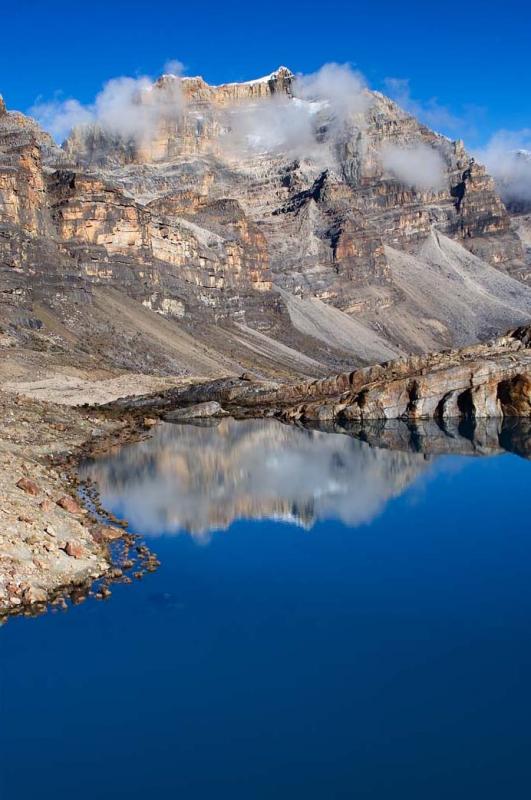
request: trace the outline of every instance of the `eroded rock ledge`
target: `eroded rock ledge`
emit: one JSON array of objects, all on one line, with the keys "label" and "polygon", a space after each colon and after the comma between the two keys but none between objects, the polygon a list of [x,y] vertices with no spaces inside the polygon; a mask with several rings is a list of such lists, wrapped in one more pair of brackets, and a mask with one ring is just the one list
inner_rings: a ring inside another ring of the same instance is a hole
[{"label": "eroded rock ledge", "polygon": [[[356,421],[387,419],[468,419],[498,417],[531,417],[531,325],[512,330],[503,336],[485,343],[464,348],[425,355],[407,357],[319,380],[295,383],[280,383],[266,382],[247,374],[239,378],[229,378],[173,389],[154,395],[119,400],[109,406],[115,410],[130,409],[164,416],[179,408],[214,402],[221,406],[220,412],[229,412],[236,416],[274,416],[293,421],[333,420]],[[195,416],[190,408],[187,418]]]}]

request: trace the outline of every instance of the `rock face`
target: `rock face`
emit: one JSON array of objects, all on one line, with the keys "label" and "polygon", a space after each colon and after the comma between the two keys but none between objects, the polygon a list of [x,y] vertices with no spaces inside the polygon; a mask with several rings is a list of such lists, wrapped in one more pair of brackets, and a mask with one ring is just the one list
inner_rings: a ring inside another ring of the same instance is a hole
[{"label": "rock face", "polygon": [[[31,331],[50,324],[62,342],[77,335],[91,352],[100,353],[93,340],[113,338],[114,321],[107,308],[97,331],[91,309],[101,291],[118,292],[201,341],[211,342],[210,325],[229,331],[215,343],[218,351],[241,362],[243,351],[267,353],[269,372],[280,356],[276,342],[304,361],[305,374],[372,363],[399,355],[467,344],[530,320],[531,289],[518,280],[527,277],[522,244],[485,168],[471,160],[462,144],[433,133],[381,94],[364,91],[362,108],[339,122],[328,104],[298,97],[296,77],[284,66],[263,80],[209,87],[202,78],[163,76],[137,98],[140,107],[160,109],[154,124],[140,136],[125,138],[93,125],[74,130],[61,150],[33,121],[0,105],[0,315],[22,341]],[[385,148],[427,148],[442,164],[442,180],[436,189],[416,188],[389,171],[382,157]],[[275,134],[279,110],[288,114],[303,107],[312,118],[312,139],[301,147],[261,144],[252,127],[257,113],[275,114],[265,127]],[[168,359],[146,359],[145,326],[136,321],[137,351],[146,369],[169,371]],[[131,364],[130,341],[114,336],[115,350],[104,354],[122,367]],[[428,288],[419,294],[419,276],[428,276]]]},{"label": "rock face", "polygon": [[275,416],[291,421],[334,421],[361,422],[374,420],[473,419],[496,417],[531,417],[531,327],[516,329],[497,340],[467,348],[422,356],[413,356],[311,382],[284,384],[250,383],[244,380],[230,378],[168,391],[158,395],[115,402],[114,407],[125,406],[167,414],[170,409],[192,403],[218,402],[226,410],[238,415]]}]

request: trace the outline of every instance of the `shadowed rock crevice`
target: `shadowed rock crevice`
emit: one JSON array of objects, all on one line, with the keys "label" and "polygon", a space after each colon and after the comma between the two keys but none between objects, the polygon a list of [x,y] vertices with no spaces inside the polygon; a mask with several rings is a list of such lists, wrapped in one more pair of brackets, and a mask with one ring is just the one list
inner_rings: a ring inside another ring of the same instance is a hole
[{"label": "shadowed rock crevice", "polygon": [[471,158],[470,165],[463,173],[461,177],[461,181],[457,184],[451,187],[450,193],[453,198],[455,198],[455,206],[458,213],[461,211],[461,207],[467,190],[467,182],[471,180],[472,176],[472,168],[475,162],[474,159]]},{"label": "shadowed rock crevice", "polygon": [[475,408],[471,389],[466,389],[457,396],[457,406],[460,416],[468,420],[473,419],[475,412]]}]

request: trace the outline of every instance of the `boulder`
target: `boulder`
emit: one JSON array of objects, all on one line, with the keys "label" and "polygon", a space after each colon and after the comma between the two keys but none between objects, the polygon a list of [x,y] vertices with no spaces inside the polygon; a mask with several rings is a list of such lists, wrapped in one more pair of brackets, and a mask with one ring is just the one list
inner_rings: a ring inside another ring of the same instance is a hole
[{"label": "boulder", "polygon": [[223,410],[220,404],[216,401],[209,401],[182,408],[173,410],[165,414],[163,419],[168,422],[178,422],[191,419],[206,418],[223,415],[227,414]]},{"label": "boulder", "polygon": [[40,603],[45,603],[47,600],[47,594],[43,589],[32,584],[30,585],[24,590],[22,598],[24,602],[29,604]]},{"label": "boulder", "polygon": [[37,484],[32,480],[26,477],[22,477],[17,483],[17,487],[24,491],[28,494],[35,496],[39,494],[40,490]]},{"label": "boulder", "polygon": [[82,559],[86,556],[86,552],[84,546],[79,542],[74,540],[70,540],[66,542],[63,548],[66,554],[71,557],[78,559]]},{"label": "boulder", "polygon": [[57,500],[57,505],[68,512],[72,514],[78,515],[82,513],[82,510],[78,503],[71,497],[68,495],[64,495]]},{"label": "boulder", "polygon": [[118,528],[110,525],[99,525],[92,533],[94,540],[99,543],[114,541],[123,537],[124,533],[123,529]]}]

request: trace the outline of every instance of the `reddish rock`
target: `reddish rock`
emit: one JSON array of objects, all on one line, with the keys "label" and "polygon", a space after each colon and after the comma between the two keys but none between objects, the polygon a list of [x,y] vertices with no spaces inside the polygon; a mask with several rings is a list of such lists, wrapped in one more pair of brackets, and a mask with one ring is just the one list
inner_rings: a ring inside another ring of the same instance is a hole
[{"label": "reddish rock", "polygon": [[116,527],[107,525],[101,525],[92,531],[93,538],[99,543],[120,539],[124,535],[124,531]]},{"label": "reddish rock", "polygon": [[23,477],[16,483],[17,487],[29,494],[35,496],[39,494],[40,492],[39,486],[33,481],[27,477]]},{"label": "reddish rock", "polygon": [[86,554],[85,548],[78,542],[73,540],[69,540],[65,545],[63,549],[68,556],[78,559],[85,558]]},{"label": "reddish rock", "polygon": [[77,502],[71,497],[67,495],[64,495],[57,500],[57,505],[70,513],[75,514],[81,514],[82,510]]},{"label": "reddish rock", "polygon": [[45,498],[39,505],[40,508],[43,512],[48,513],[50,512],[53,506],[52,507],[52,502],[47,498]]}]

